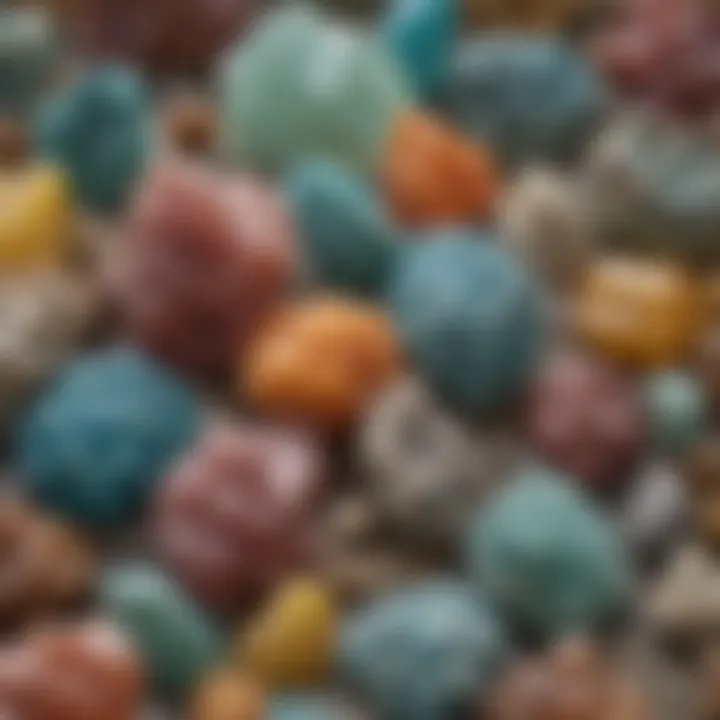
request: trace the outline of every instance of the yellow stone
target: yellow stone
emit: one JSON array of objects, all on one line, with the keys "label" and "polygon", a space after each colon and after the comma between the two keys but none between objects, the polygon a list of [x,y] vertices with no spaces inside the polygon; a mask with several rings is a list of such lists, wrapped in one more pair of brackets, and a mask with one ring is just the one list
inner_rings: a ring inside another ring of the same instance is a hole
[{"label": "yellow stone", "polygon": [[68,242],[72,234],[72,218],[70,192],[65,180],[59,170],[48,166],[33,166],[20,170],[0,173],[0,270],[17,270],[57,264],[67,249]]},{"label": "yellow stone", "polygon": [[288,690],[319,685],[327,679],[331,661],[337,624],[337,611],[335,602],[329,589],[320,583],[310,579],[295,579],[282,584],[259,615],[240,639],[239,648],[240,661],[244,668],[270,688],[281,690]]}]

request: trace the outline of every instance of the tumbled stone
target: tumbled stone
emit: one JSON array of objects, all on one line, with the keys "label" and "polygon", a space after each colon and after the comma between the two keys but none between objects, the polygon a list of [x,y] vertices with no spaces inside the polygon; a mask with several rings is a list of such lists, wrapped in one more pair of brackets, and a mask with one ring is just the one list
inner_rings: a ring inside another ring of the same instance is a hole
[{"label": "tumbled stone", "polygon": [[657,585],[653,588],[645,608],[646,614],[654,631],[670,639],[698,647],[714,633],[720,625],[720,565],[709,551],[697,545],[687,545],[678,550]]},{"label": "tumbled stone", "polygon": [[301,420],[327,428],[342,428],[355,421],[364,408],[397,372],[399,363],[397,342],[388,318],[379,309],[359,301],[330,297],[316,297],[295,302],[279,310],[260,331],[248,348],[243,360],[240,383],[245,396],[260,410],[276,417]]},{"label": "tumbled stone", "polygon": [[504,617],[517,631],[554,639],[567,633],[603,630],[623,612],[629,602],[631,587],[629,567],[613,526],[595,504],[566,477],[537,466],[522,471],[483,507],[479,508],[468,533],[467,555],[470,571],[478,586],[501,611]]},{"label": "tumbled stone", "polygon": [[0,709],[4,717],[33,720],[135,720],[140,712],[143,688],[142,677],[134,650],[115,628],[102,622],[93,621],[69,626],[37,626],[28,636],[0,651]]},{"label": "tumbled stone", "polygon": [[0,500],[0,546],[1,550],[0,573],[3,582],[0,588],[0,621],[4,626],[31,619],[63,607],[76,600],[88,589],[93,569],[93,562],[90,550],[85,540],[68,526],[44,516],[23,501],[6,498]]},{"label": "tumbled stone", "polygon": [[70,358],[85,339],[96,320],[103,305],[101,294],[93,281],[80,273],[67,270],[49,270],[16,274],[0,279],[0,422],[3,426],[16,418],[14,414],[59,365]]},{"label": "tumbled stone", "polygon": [[598,139],[587,163],[588,191],[602,236],[611,245],[654,255],[660,253],[703,264],[716,261],[718,256],[716,228],[720,222],[720,149],[716,141],[706,133],[648,112],[622,114]]},{"label": "tumbled stone", "polygon": [[267,687],[284,690],[308,687],[319,687],[329,679],[334,648],[339,611],[330,590],[321,583],[311,579],[302,578],[286,581],[279,585],[267,603],[249,625],[240,632],[238,656],[241,667],[245,667]]},{"label": "tumbled stone", "polygon": [[20,122],[13,119],[9,116],[0,115],[0,171],[9,168],[14,168],[22,164],[25,160],[28,154],[27,139],[25,128]]},{"label": "tumbled stone", "polygon": [[226,376],[234,365],[236,353],[278,297],[292,273],[294,261],[292,229],[279,199],[268,186],[247,176],[230,174],[179,161],[160,164],[154,168],[141,188],[127,224],[124,243],[119,248],[109,271],[126,331],[135,342],[158,357],[182,369],[206,376]]},{"label": "tumbled stone", "polygon": [[228,424],[210,427],[188,453],[174,464],[159,488],[152,526],[155,544],[164,561],[204,604],[227,609],[266,590],[287,573],[300,567],[307,559],[308,533],[313,517],[312,509],[320,488],[323,462],[317,447],[306,435],[281,430]]},{"label": "tumbled stone", "polygon": [[532,449],[546,462],[597,489],[603,489],[623,483],[642,449],[645,425],[640,394],[633,378],[615,366],[595,356],[574,351],[564,351],[551,356],[534,381],[526,408],[526,422]]},{"label": "tumbled stone", "polygon": [[454,546],[461,535],[474,506],[503,481],[513,460],[514,443],[502,430],[493,428],[481,429],[464,423],[439,404],[422,383],[415,379],[403,378],[380,395],[364,418],[358,442],[358,462],[365,487],[382,517],[400,533],[420,544]]},{"label": "tumbled stone", "polygon": [[193,699],[189,720],[263,720],[267,717],[265,695],[260,683],[232,668],[222,668],[211,673],[200,685]]},{"label": "tumbled stone", "polygon": [[285,195],[289,202],[306,270],[312,280],[321,285],[371,296],[376,295],[384,288],[394,260],[397,231],[387,215],[382,203],[362,181],[338,164],[315,159],[302,164],[285,181]]},{"label": "tumbled stone", "polygon": [[440,580],[406,587],[394,593],[380,597],[345,620],[338,648],[339,671],[385,719],[392,720],[412,717],[436,720],[469,710],[476,695],[486,690],[504,659],[506,648],[502,632],[492,613],[462,585]]},{"label": "tumbled stone", "polygon": [[708,545],[715,548],[720,547],[720,437],[716,432],[705,437],[689,451],[685,464],[685,477],[690,489],[692,521],[697,535]]},{"label": "tumbled stone", "polygon": [[513,398],[522,390],[535,363],[542,337],[541,301],[530,278],[512,258],[496,246],[494,237],[461,230],[449,230],[432,236],[402,255],[390,287],[389,298],[391,314],[404,350],[415,369],[438,395],[456,409],[471,412],[487,411]]},{"label": "tumbled stone", "polygon": [[561,30],[571,25],[586,3],[586,0],[534,0],[530,3],[525,0],[464,0],[465,15],[468,23],[481,28],[492,27],[547,31]]},{"label": "tumbled stone", "polygon": [[684,532],[688,513],[688,491],[683,478],[673,465],[651,461],[639,473],[633,483],[621,509],[621,521],[622,533],[633,555],[641,565],[654,565],[662,561]]},{"label": "tumbled stone", "polygon": [[0,271],[20,270],[58,264],[69,252],[73,231],[73,215],[68,187],[63,174],[53,167],[37,165],[15,171],[0,172]]},{"label": "tumbled stone", "polygon": [[44,102],[35,118],[34,133],[35,152],[41,157],[56,162],[67,174],[76,198],[89,210],[102,213],[117,211],[123,206],[142,172],[150,149],[150,133],[149,112],[145,89],[140,78],[129,69],[118,66],[90,68],[72,84]]},{"label": "tumbled stone", "polygon": [[205,673],[217,663],[222,652],[222,638],[208,617],[190,601],[173,581],[151,566],[126,564],[110,568],[100,586],[99,597],[102,611],[122,627],[138,648],[146,675],[158,691],[172,695],[183,695],[191,691]]},{"label": "tumbled stone", "polygon": [[696,679],[696,688],[693,706],[694,717],[704,720],[712,720],[720,715],[720,646],[717,641],[717,637],[708,638],[701,651],[697,666]]},{"label": "tumbled stone", "polygon": [[184,0],[156,1],[149,5],[143,0],[87,0],[80,3],[68,2],[63,15],[75,48],[93,59],[121,59],[138,65],[152,74],[196,74],[208,71],[224,47],[235,39],[263,4],[263,0],[234,0],[208,3],[203,0]]},{"label": "tumbled stone", "polygon": [[486,714],[477,716],[495,720],[564,720],[571,717],[575,720],[650,720],[651,715],[646,698],[635,685],[613,670],[594,647],[585,640],[573,638],[560,643],[538,658],[517,661],[511,665],[495,691]]},{"label": "tumbled stone", "polygon": [[509,187],[500,202],[498,221],[503,242],[539,278],[548,286],[561,292],[576,287],[583,277],[591,260],[594,242],[593,231],[590,215],[578,190],[575,177],[541,167],[530,167],[520,172],[517,178]]},{"label": "tumbled stone", "polygon": [[45,8],[37,7],[10,7],[6,5],[0,9],[0,113],[23,114],[30,111],[39,98],[51,78],[56,60],[58,45],[52,18]]},{"label": "tumbled stone", "polygon": [[594,54],[605,73],[626,96],[656,103],[662,107],[686,116],[696,116],[715,111],[720,105],[720,78],[717,49],[720,44],[720,21],[712,1],[701,0],[625,0],[602,26],[598,36],[594,38]]},{"label": "tumbled stone", "polygon": [[197,403],[190,390],[164,369],[134,350],[111,348],[82,357],[63,369],[34,401],[19,430],[15,462],[29,492],[39,503],[60,515],[88,525],[104,526],[123,522],[135,514],[166,467],[193,437],[198,419]]},{"label": "tumbled stone", "polygon": [[332,695],[313,693],[287,693],[273,696],[269,703],[267,720],[367,720],[367,716],[361,713]]},{"label": "tumbled stone", "polygon": [[650,441],[657,450],[669,454],[683,453],[705,430],[709,421],[708,407],[703,388],[696,378],[688,373],[679,371],[667,371],[651,375],[645,380],[644,396]]},{"label": "tumbled stone", "polygon": [[414,88],[423,97],[431,97],[444,81],[456,33],[456,26],[458,22],[456,5],[450,0],[394,0],[389,3],[385,14],[381,21],[380,31],[388,45],[398,59]]},{"label": "tumbled stone", "polygon": [[606,107],[606,93],[602,83],[586,60],[569,46],[553,38],[530,38],[507,33],[492,33],[464,41],[456,51],[442,99],[442,104],[453,120],[463,131],[488,143],[505,163],[515,167],[534,160],[567,161],[577,158],[598,125]]},{"label": "tumbled stone", "polygon": [[495,199],[497,182],[494,165],[487,150],[462,137],[452,129],[421,111],[414,110],[397,114],[391,125],[384,145],[380,166],[380,184],[390,210],[399,221],[411,226],[443,225],[477,221],[488,216]]},{"label": "tumbled stone", "polygon": [[225,59],[220,72],[220,130],[223,149],[228,154],[264,168],[283,170],[302,158],[314,155],[327,156],[357,170],[370,170],[379,156],[382,143],[394,115],[410,103],[409,92],[392,58],[380,41],[324,16],[317,10],[303,5],[294,5],[269,12],[254,29],[248,40],[235,46]]},{"label": "tumbled stone", "polygon": [[720,325],[716,320],[712,320],[701,335],[698,344],[695,360],[696,370],[706,396],[706,402],[715,415],[720,409]]},{"label": "tumbled stone", "polygon": [[201,96],[185,93],[172,98],[163,110],[163,126],[166,138],[171,147],[191,155],[200,155],[208,152],[211,148],[214,139],[215,129],[215,111],[211,104],[209,99]]},{"label": "tumbled stone", "polygon": [[670,366],[682,360],[689,351],[696,337],[698,328],[699,299],[695,283],[682,267],[669,261],[607,256],[593,265],[575,300],[574,321],[576,331],[583,340],[602,355],[643,368],[660,368]]}]

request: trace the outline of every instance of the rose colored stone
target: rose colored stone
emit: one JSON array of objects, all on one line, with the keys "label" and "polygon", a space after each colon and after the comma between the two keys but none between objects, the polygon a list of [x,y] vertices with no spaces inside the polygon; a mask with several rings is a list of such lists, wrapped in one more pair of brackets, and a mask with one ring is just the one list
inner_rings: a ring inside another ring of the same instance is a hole
[{"label": "rose colored stone", "polygon": [[306,558],[313,504],[322,476],[321,459],[316,446],[302,433],[267,428],[220,425],[211,429],[165,479],[158,495],[153,526],[155,543],[164,559],[201,600],[216,607],[227,608],[265,589],[283,575],[301,566]]},{"label": "rose colored stone", "polygon": [[712,0],[625,0],[615,18],[596,40],[595,51],[601,66],[620,89],[630,95],[643,97],[684,115],[703,115],[716,109],[720,103],[720,15]]},{"label": "rose colored stone", "polygon": [[594,485],[616,484],[630,467],[640,449],[643,435],[643,423],[641,407],[636,388],[630,377],[614,366],[598,358],[574,352],[566,352],[553,357],[540,373],[532,390],[528,406],[527,423],[531,442],[542,457],[558,468],[578,478]]},{"label": "rose colored stone", "polygon": [[241,344],[276,299],[293,269],[292,230],[282,205],[268,187],[249,177],[225,174],[178,161],[157,166],[142,187],[128,224],[126,240],[110,272],[126,328],[135,342],[174,365],[209,376],[228,372]]},{"label": "rose colored stone", "polygon": [[0,653],[0,716],[16,720],[136,720],[140,711],[142,684],[136,657],[121,635],[111,627],[97,622],[90,622],[75,628],[44,628],[36,630],[30,636]]},{"label": "rose colored stone", "polygon": [[155,0],[149,3],[144,0],[78,0],[66,4],[64,15],[72,32],[76,46],[93,56],[119,58],[137,63],[145,69],[155,73],[202,73],[209,69],[219,52],[235,38],[262,4],[262,0]]}]

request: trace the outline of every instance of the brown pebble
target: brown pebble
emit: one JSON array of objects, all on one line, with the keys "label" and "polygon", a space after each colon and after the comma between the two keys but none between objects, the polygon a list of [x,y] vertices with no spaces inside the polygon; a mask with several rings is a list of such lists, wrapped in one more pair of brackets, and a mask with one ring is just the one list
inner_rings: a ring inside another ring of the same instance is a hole
[{"label": "brown pebble", "polygon": [[215,131],[215,116],[214,109],[205,97],[191,95],[184,95],[171,100],[165,112],[164,122],[166,137],[172,146],[190,154],[202,154],[207,152],[211,147]]},{"label": "brown pebble", "polygon": [[264,709],[265,702],[261,687],[253,680],[230,668],[221,668],[212,673],[201,685],[197,693],[189,716],[190,720],[259,720],[265,716]]},{"label": "brown pebble", "polygon": [[0,169],[20,165],[27,155],[27,138],[24,128],[16,121],[8,117],[4,117],[0,116]]}]

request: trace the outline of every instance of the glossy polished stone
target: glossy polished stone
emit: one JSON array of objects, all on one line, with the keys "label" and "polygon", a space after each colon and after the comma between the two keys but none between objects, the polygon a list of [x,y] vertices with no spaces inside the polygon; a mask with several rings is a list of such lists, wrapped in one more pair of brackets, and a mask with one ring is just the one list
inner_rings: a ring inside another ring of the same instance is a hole
[{"label": "glossy polished stone", "polygon": [[405,352],[414,368],[437,394],[456,409],[474,413],[487,411],[512,399],[522,390],[535,363],[542,337],[541,301],[530,278],[512,258],[496,246],[495,237],[459,230],[449,230],[429,237],[403,255],[390,285],[389,300],[392,317]]},{"label": "glossy polished stone", "polygon": [[268,705],[267,720],[368,720],[366,716],[358,712],[335,697],[330,695],[317,693],[286,693],[274,695]]},{"label": "glossy polished stone", "polygon": [[690,489],[691,519],[696,536],[710,548],[720,548],[720,437],[716,432],[712,432],[697,442],[687,454],[684,466],[685,479]]},{"label": "glossy polished stone", "polygon": [[606,256],[591,267],[576,297],[573,312],[575,329],[578,336],[599,353],[609,358],[640,368],[665,368],[680,362],[686,357],[697,337],[700,307],[698,289],[694,280],[681,265],[666,260]]},{"label": "glossy polished stone", "polygon": [[264,683],[265,687],[282,690],[313,687],[320,687],[329,679],[336,636],[339,609],[328,587],[322,583],[309,578],[289,579],[280,584],[256,617],[240,633],[238,656],[240,666],[245,668]]},{"label": "glossy polished stone", "polygon": [[5,6],[0,9],[0,113],[23,114],[30,112],[48,83],[55,68],[58,45],[51,15],[42,7],[13,7]]},{"label": "glossy polished stone", "polygon": [[88,525],[105,526],[125,522],[137,512],[161,473],[194,436],[198,417],[198,407],[191,391],[163,368],[133,350],[112,348],[82,357],[60,371],[50,384],[35,400],[20,427],[15,462],[29,492],[42,505],[60,515]]},{"label": "glossy polished stone", "polygon": [[235,46],[225,58],[220,71],[220,122],[222,147],[227,154],[265,168],[281,170],[306,157],[316,155],[329,157],[357,170],[368,170],[376,161],[392,117],[411,102],[401,73],[380,41],[323,16],[319,11],[301,4],[281,8],[268,13],[254,29],[248,40]]},{"label": "glossy polished stone", "polygon": [[720,44],[720,19],[712,2],[705,0],[624,0],[594,40],[594,53],[604,71],[625,95],[656,103],[662,107],[685,116],[699,116],[716,111],[720,103],[720,72],[717,65],[717,49]]},{"label": "glossy polished stone", "polygon": [[242,358],[240,385],[245,397],[266,414],[283,419],[301,420],[324,429],[345,429],[356,420],[365,407],[399,370],[399,347],[389,320],[381,310],[367,303],[329,296],[298,300],[280,309],[258,333]]},{"label": "glossy polished stone", "polygon": [[56,167],[37,165],[13,171],[0,172],[0,271],[20,270],[46,266],[58,265],[68,252],[73,228],[73,217],[70,193],[66,180],[62,173]]},{"label": "glossy polished stone", "polygon": [[395,531],[420,544],[453,546],[462,534],[473,507],[503,482],[513,462],[514,441],[500,430],[476,428],[461,421],[440,404],[419,380],[403,377],[387,389],[370,408],[360,428],[357,461],[367,491],[379,513]]},{"label": "glossy polished stone", "polygon": [[234,40],[263,4],[263,0],[229,0],[225,2],[206,2],[202,0],[184,0],[156,1],[149,5],[143,0],[85,0],[81,2],[68,2],[63,15],[73,46],[83,54],[95,60],[103,58],[121,59],[140,66],[149,73],[174,75],[203,73],[209,70],[225,46]]},{"label": "glossy polished stone", "polygon": [[302,164],[285,180],[285,194],[289,202],[304,262],[312,279],[320,285],[370,296],[376,295],[383,289],[394,260],[397,231],[388,217],[381,201],[360,179],[337,164],[325,161],[314,160]]},{"label": "glossy polished stone", "polygon": [[163,693],[180,696],[190,692],[208,670],[220,659],[223,645],[221,636],[210,620],[187,598],[176,584],[153,567],[144,565],[119,565],[108,570],[100,585],[99,595],[102,611],[122,627],[138,648],[146,675],[154,688]]},{"label": "glossy polished stone", "polygon": [[719,258],[716,229],[720,221],[720,148],[713,135],[687,123],[676,122],[646,111],[623,114],[601,134],[589,156],[587,165],[588,189],[600,233],[607,242],[619,248],[656,255],[661,253],[706,266]]},{"label": "glossy polished stone", "polygon": [[384,145],[379,174],[379,183],[390,212],[400,223],[413,227],[454,225],[466,222],[472,223],[484,218],[490,213],[495,199],[498,181],[494,164],[487,147],[474,143],[460,135],[455,130],[422,111],[413,110],[397,114],[391,125]]},{"label": "glossy polished stone", "polygon": [[136,654],[131,646],[115,627],[95,620],[68,626],[58,625],[36,626],[26,637],[4,647],[0,654],[0,709],[6,717],[37,720],[96,720],[101,717],[110,720],[134,720],[140,714],[143,691],[143,681]]},{"label": "glossy polished stone", "polygon": [[145,88],[139,76],[129,69],[118,66],[88,68],[75,82],[44,102],[37,114],[34,125],[34,143],[36,152],[40,157],[56,162],[68,176],[73,192],[81,204],[91,211],[103,213],[116,211],[123,206],[143,170],[150,148],[150,121]]},{"label": "glossy polished stone", "polygon": [[0,575],[4,580],[0,589],[0,621],[5,627],[24,620],[32,620],[44,614],[67,606],[81,596],[88,589],[94,568],[92,554],[84,538],[69,527],[39,513],[31,506],[22,501],[6,498],[0,501],[0,548],[2,552]]},{"label": "glossy polished stone", "polygon": [[466,41],[456,51],[442,98],[442,104],[456,124],[465,132],[487,143],[505,163],[515,167],[531,161],[566,161],[576,159],[598,124],[605,110],[606,91],[589,63],[569,46],[556,39],[524,37],[508,33],[488,33]]},{"label": "glossy polished stone", "polygon": [[267,590],[287,573],[298,569],[307,559],[307,534],[312,523],[314,504],[321,487],[323,459],[311,438],[303,434],[269,428],[228,424],[210,427],[187,453],[177,461],[163,480],[157,494],[152,527],[155,544],[163,560],[200,600],[209,606],[228,609]]},{"label": "glossy polished stone", "polygon": [[110,272],[125,330],[138,345],[173,365],[197,375],[225,378],[232,368],[239,348],[278,298],[294,270],[293,233],[287,213],[275,193],[265,184],[249,176],[226,173],[183,161],[169,161],[155,166],[140,189],[126,226],[124,243],[118,247]]},{"label": "glossy polished stone", "polygon": [[502,632],[491,612],[462,585],[438,580],[409,586],[378,598],[345,620],[338,648],[339,671],[387,720],[414,718],[425,720],[440,720],[470,707],[476,694],[486,691],[505,657],[506,647]]},{"label": "glossy polished stone", "polygon": [[264,690],[256,680],[245,675],[233,668],[225,667],[214,671],[200,684],[192,702],[189,720],[262,720],[266,719],[266,700]]},{"label": "glossy polished stone", "polygon": [[522,471],[485,506],[479,508],[468,533],[467,555],[470,571],[479,588],[501,611],[503,616],[515,629],[545,638],[557,638],[568,633],[601,630],[617,618],[630,601],[631,579],[628,563],[612,525],[595,504],[567,478],[549,470],[532,467]]},{"label": "glossy polished stone", "polygon": [[639,390],[632,377],[613,365],[589,354],[568,351],[555,354],[541,370],[532,387],[526,410],[527,427],[532,448],[544,461],[593,487],[600,489],[623,484],[642,448],[645,432],[645,421]]},{"label": "glossy polished stone", "polygon": [[411,81],[412,85],[422,98],[432,97],[434,93],[441,85],[445,78],[456,33],[456,27],[458,23],[456,6],[452,0],[392,0],[388,5],[385,15],[381,20],[380,32],[402,66]]},{"label": "glossy polished stone", "polygon": [[649,427],[649,435],[654,447],[663,452],[671,454],[683,453],[703,432],[709,424],[709,411],[703,388],[694,376],[680,371],[668,371],[652,375],[645,381],[645,403]]}]

